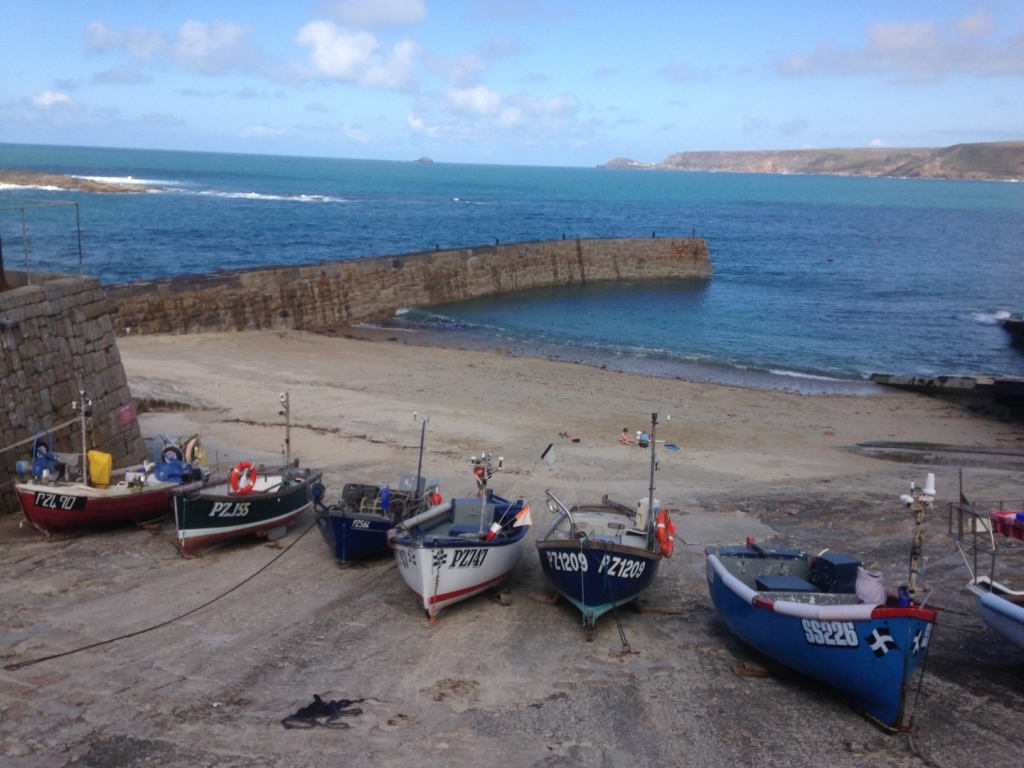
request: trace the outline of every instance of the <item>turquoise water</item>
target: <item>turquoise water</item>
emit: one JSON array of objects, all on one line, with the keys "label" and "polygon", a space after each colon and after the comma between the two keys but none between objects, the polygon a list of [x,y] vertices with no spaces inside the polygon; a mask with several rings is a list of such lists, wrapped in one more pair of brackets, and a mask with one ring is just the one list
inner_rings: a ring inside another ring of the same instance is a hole
[{"label": "turquoise water", "polygon": [[[0,145],[0,166],[136,181],[146,180],[170,191],[135,195],[95,195],[35,189],[0,189],[0,196],[77,200],[81,206],[85,270],[108,282],[271,264],[284,264],[490,243],[568,237],[641,237],[697,234],[707,238],[716,275],[709,281],[604,285],[551,289],[405,313],[388,324],[418,338],[449,339],[657,373],[762,384],[760,372],[775,372],[764,380],[860,380],[872,372],[1024,375],[1024,358],[994,320],[1000,312],[1024,310],[1024,185],[1007,183],[425,164],[172,152]],[[60,210],[29,212],[28,231],[33,268],[70,271],[78,269],[73,217]],[[0,231],[9,268],[22,259],[20,212],[0,211]]]}]

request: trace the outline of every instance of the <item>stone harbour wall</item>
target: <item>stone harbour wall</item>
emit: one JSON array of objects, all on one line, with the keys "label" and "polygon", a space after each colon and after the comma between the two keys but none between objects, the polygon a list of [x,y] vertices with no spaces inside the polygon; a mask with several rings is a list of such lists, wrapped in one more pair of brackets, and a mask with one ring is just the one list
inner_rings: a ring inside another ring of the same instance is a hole
[{"label": "stone harbour wall", "polygon": [[[38,431],[54,427],[75,418],[71,403],[79,398],[79,389],[82,385],[93,404],[91,441],[99,449],[112,454],[115,467],[142,460],[145,449],[138,422],[134,419],[123,425],[119,408],[132,402],[109,314],[106,296],[97,277],[62,277],[37,284],[33,273],[33,284],[0,293],[0,512],[11,513],[20,509],[13,488],[15,462],[31,458],[31,444],[7,449],[19,441],[32,438]],[[81,452],[81,431],[77,424],[54,431],[54,450],[61,452]]]},{"label": "stone harbour wall", "polygon": [[265,329],[301,329],[384,319],[403,308],[424,307],[500,293],[557,285],[583,284],[589,282],[660,279],[711,278],[712,270],[707,244],[702,238],[663,238],[637,239],[578,239],[530,242],[333,261],[299,266],[242,270],[114,285],[106,289],[113,327],[117,335]]}]

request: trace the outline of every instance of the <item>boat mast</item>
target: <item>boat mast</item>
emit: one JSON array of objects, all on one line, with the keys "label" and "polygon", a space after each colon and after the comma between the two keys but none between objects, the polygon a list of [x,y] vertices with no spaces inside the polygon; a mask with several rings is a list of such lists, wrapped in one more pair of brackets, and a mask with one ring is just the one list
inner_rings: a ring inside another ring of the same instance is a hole
[{"label": "boat mast", "polygon": [[87,457],[86,402],[85,389],[80,389],[80,399],[78,403],[71,404],[79,411],[80,419],[82,446],[82,469],[83,485],[89,485],[89,477]]},{"label": "boat mast", "polygon": [[487,484],[490,471],[490,454],[482,453],[480,462],[483,469],[481,479],[481,500],[480,523],[479,531],[482,535],[485,529],[485,517],[487,501]]},{"label": "boat mast", "polygon": [[425,442],[425,429],[426,425],[429,420],[429,416],[422,419],[418,419],[418,413],[414,411],[414,421],[419,420],[421,423],[421,437],[417,470],[416,477],[416,496],[419,497],[423,489],[420,488],[422,465]]},{"label": "boat mast", "polygon": [[654,507],[655,476],[657,456],[656,451],[656,432],[658,413],[652,413],[652,428],[650,437],[651,455],[650,480],[648,503],[648,535],[652,529],[652,524],[655,512]]},{"label": "boat mast", "polygon": [[279,414],[285,416],[286,424],[285,453],[285,466],[290,466],[290,393],[287,391],[280,394],[280,399],[283,409]]}]

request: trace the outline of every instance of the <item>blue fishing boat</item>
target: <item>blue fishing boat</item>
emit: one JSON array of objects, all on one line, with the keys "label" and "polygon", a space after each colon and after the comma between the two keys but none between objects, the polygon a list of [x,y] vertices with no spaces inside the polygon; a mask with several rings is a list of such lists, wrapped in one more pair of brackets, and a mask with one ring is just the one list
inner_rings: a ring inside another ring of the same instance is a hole
[{"label": "blue fishing boat", "polygon": [[936,613],[911,604],[900,606],[901,599],[889,597],[884,605],[860,604],[856,592],[857,560],[846,555],[811,556],[799,551],[767,549],[751,542],[746,546],[717,547],[706,550],[706,569],[710,593],[717,611],[732,632],[756,650],[781,663],[840,691],[853,705],[887,729],[898,730],[903,726],[908,685],[926,656]]},{"label": "blue fishing boat", "polygon": [[438,479],[425,483],[423,477],[402,476],[396,489],[351,483],[344,486],[340,503],[325,506],[323,501],[325,494],[323,486],[318,484],[313,489],[317,525],[324,540],[338,561],[348,562],[354,559],[390,552],[386,534],[403,519],[420,513],[441,501],[438,491]]},{"label": "blue fishing boat", "polygon": [[429,418],[421,418],[414,411],[413,418],[422,425],[417,474],[402,476],[396,488],[351,483],[344,485],[340,503],[324,505],[325,489],[319,484],[312,488],[315,507],[315,518],[322,537],[338,561],[345,562],[390,551],[387,533],[402,521],[420,514],[442,502],[437,478],[427,482],[421,476],[425,441],[425,431]]},{"label": "blue fishing boat", "polygon": [[654,478],[657,465],[656,444],[657,414],[653,414],[649,443],[652,451],[649,495],[632,507],[615,502],[604,496],[601,503],[566,505],[550,490],[546,491],[548,509],[555,517],[537,536],[536,544],[543,573],[559,594],[582,612],[587,641],[593,640],[596,619],[621,605],[638,600],[640,595],[653,581],[663,558],[672,556],[674,527],[667,510],[660,509],[658,500],[649,505],[648,500],[654,498]]}]

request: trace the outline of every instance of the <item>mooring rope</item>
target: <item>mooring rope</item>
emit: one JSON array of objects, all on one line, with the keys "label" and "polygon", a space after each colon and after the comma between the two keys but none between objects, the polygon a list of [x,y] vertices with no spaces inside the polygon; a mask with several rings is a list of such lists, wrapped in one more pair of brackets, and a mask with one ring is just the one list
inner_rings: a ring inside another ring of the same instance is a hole
[{"label": "mooring rope", "polygon": [[225,592],[195,608],[172,618],[150,627],[121,635],[113,638],[93,643],[67,651],[5,665],[3,670],[16,671],[43,662],[68,656],[154,631],[169,625],[201,610],[229,595],[253,579],[272,565],[304,537],[316,524],[315,520],[292,542],[269,561],[245,579]]}]

